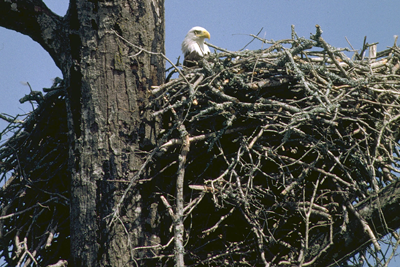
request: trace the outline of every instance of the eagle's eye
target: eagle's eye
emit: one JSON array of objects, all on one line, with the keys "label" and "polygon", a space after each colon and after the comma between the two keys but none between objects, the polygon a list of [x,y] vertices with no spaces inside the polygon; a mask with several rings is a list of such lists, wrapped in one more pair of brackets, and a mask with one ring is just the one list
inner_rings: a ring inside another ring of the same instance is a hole
[{"label": "eagle's eye", "polygon": [[199,35],[200,33],[200,31],[196,30],[194,32],[195,35]]}]

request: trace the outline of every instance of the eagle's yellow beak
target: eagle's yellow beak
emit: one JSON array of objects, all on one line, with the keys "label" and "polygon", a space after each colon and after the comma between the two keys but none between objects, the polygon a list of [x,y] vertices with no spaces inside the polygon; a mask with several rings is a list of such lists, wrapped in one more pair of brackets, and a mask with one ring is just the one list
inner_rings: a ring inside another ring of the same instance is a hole
[{"label": "eagle's yellow beak", "polygon": [[206,30],[202,31],[199,35],[199,37],[202,37],[210,39],[210,33]]}]

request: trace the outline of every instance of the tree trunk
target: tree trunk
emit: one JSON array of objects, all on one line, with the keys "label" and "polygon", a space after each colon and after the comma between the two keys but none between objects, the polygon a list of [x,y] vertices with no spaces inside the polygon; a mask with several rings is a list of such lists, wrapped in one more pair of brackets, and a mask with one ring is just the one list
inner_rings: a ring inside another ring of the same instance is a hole
[{"label": "tree trunk", "polygon": [[139,188],[133,187],[124,200],[124,209],[119,212],[114,224],[108,224],[116,206],[131,179],[142,165],[142,159],[137,152],[155,144],[155,125],[143,110],[148,102],[147,90],[151,86],[160,84],[164,81],[165,64],[162,57],[144,52],[127,44],[120,36],[137,46],[152,52],[164,53],[164,1],[125,0],[105,1],[71,0],[66,17],[61,17],[51,12],[41,0],[8,1],[0,1],[0,25],[28,35],[40,44],[51,55],[57,66],[61,69],[67,91],[67,104],[70,154],[69,159],[71,186],[70,218],[71,222],[71,258],[68,265],[75,266],[129,266],[134,260],[133,247],[147,245],[148,240],[158,240],[157,236],[154,209],[158,206],[144,202]]},{"label": "tree trunk", "polygon": [[107,217],[111,214],[126,187],[126,182],[131,180],[142,164],[142,159],[136,154],[146,145],[151,145],[155,142],[153,129],[149,125],[148,116],[142,113],[143,107],[148,103],[146,91],[151,85],[157,85],[163,82],[164,74],[164,59],[143,52],[134,56],[139,50],[131,48],[114,33],[116,32],[134,44],[154,52],[164,52],[164,18],[163,1],[133,1],[95,2],[82,0],[71,4],[69,12],[71,32],[70,39],[73,63],[65,76],[70,77],[70,85],[68,89],[70,142],[70,167],[72,171],[71,200],[71,249],[73,266],[127,266],[135,256],[131,254],[131,248],[144,245],[152,233],[146,233],[143,227],[145,208],[139,189],[133,189],[129,198],[124,202],[126,210],[121,212],[115,224],[109,225]]}]

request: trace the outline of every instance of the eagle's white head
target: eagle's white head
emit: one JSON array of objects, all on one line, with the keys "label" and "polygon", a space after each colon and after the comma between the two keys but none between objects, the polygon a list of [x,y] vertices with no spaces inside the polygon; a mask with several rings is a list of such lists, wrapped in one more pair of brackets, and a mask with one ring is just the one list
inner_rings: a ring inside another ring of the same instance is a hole
[{"label": "eagle's white head", "polygon": [[210,49],[209,48],[204,42],[205,38],[211,39],[210,38],[210,33],[205,29],[201,27],[197,26],[189,30],[183,42],[182,43],[182,51],[185,57],[185,60],[191,60],[195,61],[198,60],[206,54],[210,53]]}]

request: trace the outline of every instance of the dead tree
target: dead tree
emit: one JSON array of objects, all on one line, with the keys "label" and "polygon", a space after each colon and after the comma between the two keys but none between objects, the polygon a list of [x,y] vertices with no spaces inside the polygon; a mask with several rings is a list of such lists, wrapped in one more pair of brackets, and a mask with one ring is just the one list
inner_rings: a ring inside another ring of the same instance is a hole
[{"label": "dead tree", "polygon": [[[25,136],[14,143],[12,138],[2,159],[6,171],[15,163],[19,166],[8,180],[8,191],[2,191],[2,254],[10,265],[37,263],[44,266],[57,263],[63,264],[67,259],[70,266],[131,266],[135,260],[132,248],[147,245],[151,236],[157,241],[157,205],[137,187],[130,191],[124,202],[124,210],[119,210],[117,223],[109,225],[107,220],[122,195],[127,183],[142,166],[142,151],[155,144],[156,122],[148,116],[144,109],[148,102],[147,91],[152,85],[160,85],[164,80],[164,59],[158,55],[143,53],[143,49],[159,53],[164,53],[164,1],[111,1],[71,0],[67,14],[63,17],[56,15],[40,0],[1,0],[0,5],[0,25],[27,35],[40,44],[51,56],[64,75],[62,84],[39,101],[39,106],[25,122],[15,137]],[[115,33],[125,37],[138,46],[134,49],[121,40]],[[13,248],[13,254],[8,254],[9,245]],[[14,183],[20,184],[19,188],[14,190]]]},{"label": "dead tree", "polygon": [[163,2],[113,2],[73,1],[65,18],[54,15],[40,0],[0,1],[0,24],[29,35],[48,51],[62,71],[65,79],[57,79],[52,87],[42,92],[33,92],[20,101],[36,101],[39,107],[23,120],[2,116],[11,123],[6,130],[15,134],[0,147],[2,179],[6,182],[1,191],[0,236],[1,254],[10,265],[102,266],[106,265],[141,266],[293,266],[329,266],[349,260],[366,261],[366,255],[376,256],[377,261],[392,259],[379,256],[381,237],[391,235],[394,251],[399,241],[396,230],[400,225],[398,214],[400,183],[398,179],[399,167],[398,122],[400,118],[399,51],[397,45],[366,58],[362,54],[370,47],[367,43],[351,58],[341,49],[334,48],[323,40],[320,27],[310,39],[298,38],[293,30],[292,38],[275,42],[259,38],[262,42],[271,44],[269,48],[256,51],[232,52],[224,50],[200,61],[199,68],[179,70],[180,77],[163,83]]}]

